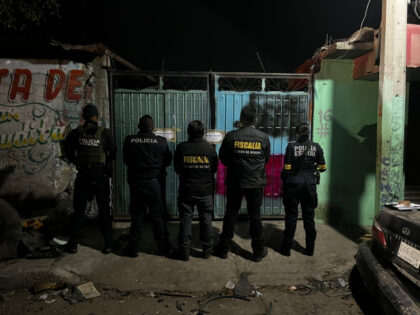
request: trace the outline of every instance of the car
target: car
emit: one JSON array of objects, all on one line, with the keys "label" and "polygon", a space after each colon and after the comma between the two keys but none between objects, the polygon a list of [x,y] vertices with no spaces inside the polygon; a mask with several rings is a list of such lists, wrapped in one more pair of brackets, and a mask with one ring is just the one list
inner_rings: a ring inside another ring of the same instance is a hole
[{"label": "car", "polygon": [[384,207],[383,211],[378,212],[373,221],[372,232],[372,241],[360,243],[356,257],[356,264],[365,285],[373,296],[378,300],[378,304],[382,307],[384,314],[420,314],[420,210],[414,209],[399,210],[395,207]]}]

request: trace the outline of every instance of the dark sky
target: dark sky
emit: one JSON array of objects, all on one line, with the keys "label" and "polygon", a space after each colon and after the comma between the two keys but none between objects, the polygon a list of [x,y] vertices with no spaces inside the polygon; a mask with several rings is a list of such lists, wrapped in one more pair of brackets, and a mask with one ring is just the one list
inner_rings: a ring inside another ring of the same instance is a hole
[{"label": "dark sky", "polygon": [[[163,57],[165,61],[165,70],[204,71],[262,71],[256,53],[259,52],[267,72],[290,72],[313,55],[314,51],[323,44],[327,33],[336,39],[348,37],[360,27],[368,0],[300,0],[254,1],[250,2],[229,0],[162,1],[109,0],[99,1],[86,1],[76,0],[64,2],[62,19],[51,24],[48,33],[57,40],[75,43],[103,42],[115,52],[141,68],[147,70],[161,70]],[[381,8],[381,0],[371,0],[370,6],[364,26],[378,27],[380,22]]]}]

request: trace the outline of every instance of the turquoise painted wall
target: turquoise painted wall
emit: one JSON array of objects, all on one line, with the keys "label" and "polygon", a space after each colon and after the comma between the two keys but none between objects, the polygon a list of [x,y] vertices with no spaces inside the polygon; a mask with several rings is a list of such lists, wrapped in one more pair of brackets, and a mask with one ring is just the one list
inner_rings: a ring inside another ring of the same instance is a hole
[{"label": "turquoise painted wall", "polygon": [[323,60],[320,73],[315,76],[314,95],[313,130],[313,139],[323,147],[327,165],[327,172],[322,174],[321,183],[318,187],[318,195],[319,203],[316,213],[316,218],[321,221],[341,225],[371,225],[375,212],[375,188],[376,154],[377,113],[378,101],[378,81],[364,81],[352,79],[353,67],[353,60]]}]

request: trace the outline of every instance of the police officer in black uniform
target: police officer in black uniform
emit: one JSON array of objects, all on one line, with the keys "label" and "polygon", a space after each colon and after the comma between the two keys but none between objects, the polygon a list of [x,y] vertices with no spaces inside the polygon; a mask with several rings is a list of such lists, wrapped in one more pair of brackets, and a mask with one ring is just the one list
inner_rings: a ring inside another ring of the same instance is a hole
[{"label": "police officer in black uniform", "polygon": [[87,104],[83,109],[84,124],[71,131],[66,140],[64,145],[66,154],[69,160],[76,166],[78,171],[74,187],[74,213],[71,222],[71,231],[70,239],[66,246],[66,250],[70,253],[76,253],[78,248],[78,238],[85,219],[85,211],[88,201],[92,196],[96,197],[101,230],[104,240],[104,247],[102,251],[105,254],[110,254],[112,245],[112,229],[109,202],[110,202],[109,178],[112,174],[111,169],[112,163],[115,159],[116,155],[116,147],[109,129],[98,126],[98,109],[92,104]]},{"label": "police officer in black uniform", "polygon": [[316,180],[315,175],[318,168],[320,172],[326,171],[326,166],[323,151],[319,144],[310,141],[309,138],[310,129],[308,123],[303,123],[296,128],[297,141],[288,144],[284,161],[284,166],[282,174],[283,186],[283,200],[286,215],[285,220],[285,227],[283,243],[279,253],[290,257],[290,251],[292,247],[296,226],[298,214],[298,205],[301,204],[303,222],[306,235],[306,243],[305,254],[309,256],[313,256],[316,236],[314,217],[314,211],[317,206],[318,202],[316,190]]},{"label": "police officer in black uniform", "polygon": [[249,105],[242,109],[240,117],[241,128],[227,133],[222,143],[219,153],[219,157],[223,164],[227,165],[227,176],[226,180],[227,190],[227,200],[222,232],[220,236],[220,241],[216,249],[216,255],[224,259],[227,258],[227,254],[234,234],[234,226],[240,210],[242,199],[245,196],[247,203],[247,208],[250,221],[250,235],[252,239],[253,260],[257,262],[262,260],[267,254],[267,252],[262,235],[261,208],[263,197],[263,190],[266,183],[266,175],[265,166],[270,158],[270,142],[268,136],[263,132],[256,129],[257,116],[255,108]]},{"label": "police officer in black uniform", "polygon": [[131,217],[130,239],[129,244],[126,250],[127,255],[134,258],[138,256],[143,220],[148,207],[153,225],[154,235],[160,254],[166,255],[170,249],[166,225],[162,203],[161,190],[159,182],[159,178],[163,169],[170,165],[172,158],[172,154],[169,149],[166,139],[153,133],[154,127],[152,116],[145,115],[139,119],[139,132],[135,135],[126,136],[123,148],[123,161],[128,166],[127,177],[130,188],[130,203],[129,210]]},{"label": "police officer in black uniform", "polygon": [[187,131],[189,138],[187,142],[180,143],[177,147],[174,156],[174,165],[175,171],[179,176],[180,183],[178,194],[178,205],[180,224],[178,240],[179,246],[177,255],[179,259],[186,261],[189,260],[190,243],[192,236],[192,219],[195,205],[197,205],[200,225],[200,238],[203,248],[202,257],[208,259],[213,251],[213,235],[212,218],[214,207],[213,199],[214,189],[214,175],[217,170],[218,161],[217,154],[213,146],[203,139],[204,131],[204,127],[201,121],[196,120],[189,123]]}]

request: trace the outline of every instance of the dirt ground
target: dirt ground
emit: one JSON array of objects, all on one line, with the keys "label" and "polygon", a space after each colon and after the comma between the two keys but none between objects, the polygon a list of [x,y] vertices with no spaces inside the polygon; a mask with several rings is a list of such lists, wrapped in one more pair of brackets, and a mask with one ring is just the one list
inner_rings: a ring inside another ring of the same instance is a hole
[{"label": "dirt ground", "polygon": [[88,315],[101,314],[224,314],[318,314],[377,314],[378,307],[370,298],[368,293],[364,287],[357,271],[354,267],[350,273],[341,275],[345,283],[339,283],[337,276],[334,272],[321,279],[308,279],[307,283],[293,286],[267,286],[254,288],[263,295],[257,296],[250,296],[245,300],[233,298],[232,291],[222,287],[220,291],[206,292],[171,292],[167,291],[155,292],[146,292],[138,290],[125,291],[96,284],[96,288],[102,296],[75,304],[71,304],[62,297],[62,290],[53,290],[45,291],[34,294],[28,289],[1,292],[0,301],[0,314],[9,315],[32,314],[84,314]]},{"label": "dirt ground", "polygon": [[[283,222],[264,222],[265,236],[269,250],[267,256],[260,264],[250,261],[250,241],[247,235],[248,223],[238,223],[235,240],[240,250],[229,253],[229,258],[225,260],[215,257],[205,260],[194,254],[187,263],[156,255],[150,226],[146,231],[144,248],[138,258],[132,259],[114,253],[106,256],[100,253],[101,245],[94,243],[101,238],[97,229],[87,228],[85,241],[75,255],[66,254],[60,258],[35,260],[16,259],[0,263],[0,315],[35,314],[233,314],[378,314],[378,308],[364,287],[356,268],[354,256],[357,251],[357,242],[328,225],[318,225],[319,235],[316,252],[313,257],[302,255],[300,246],[295,247],[290,258],[278,254],[278,245],[281,241]],[[73,304],[63,298],[62,290],[51,290],[33,294],[31,288],[35,283],[44,281],[64,281],[69,285],[78,285],[91,281],[100,293],[99,297]],[[250,283],[263,295],[246,297],[248,300],[232,298],[233,293],[225,288],[228,280],[237,283],[243,273],[247,274]],[[304,243],[304,232],[300,222],[296,237],[297,245]],[[177,222],[169,225],[173,243],[176,243]],[[197,229],[195,225],[193,245],[196,251],[200,251]],[[222,222],[214,222],[215,229],[220,230]],[[210,299],[227,295],[227,298]]]},{"label": "dirt ground", "polygon": [[[45,300],[39,299],[46,292],[34,295],[27,290],[22,291],[8,292],[3,295],[4,300],[1,305],[1,313],[9,315],[32,314],[85,314],[89,315],[98,314],[199,314],[200,305],[212,297],[221,296],[223,292],[207,292],[193,294],[194,297],[174,297],[146,292],[123,292],[110,289],[100,288],[101,296],[91,300],[72,305],[57,294],[50,292]],[[260,297],[249,297],[249,301],[230,298],[224,298],[211,301],[202,308],[202,314],[248,314],[363,314],[348,289],[326,288],[321,290],[309,288],[303,286],[292,292],[287,287],[269,288],[260,288],[259,292],[264,294]]]}]

